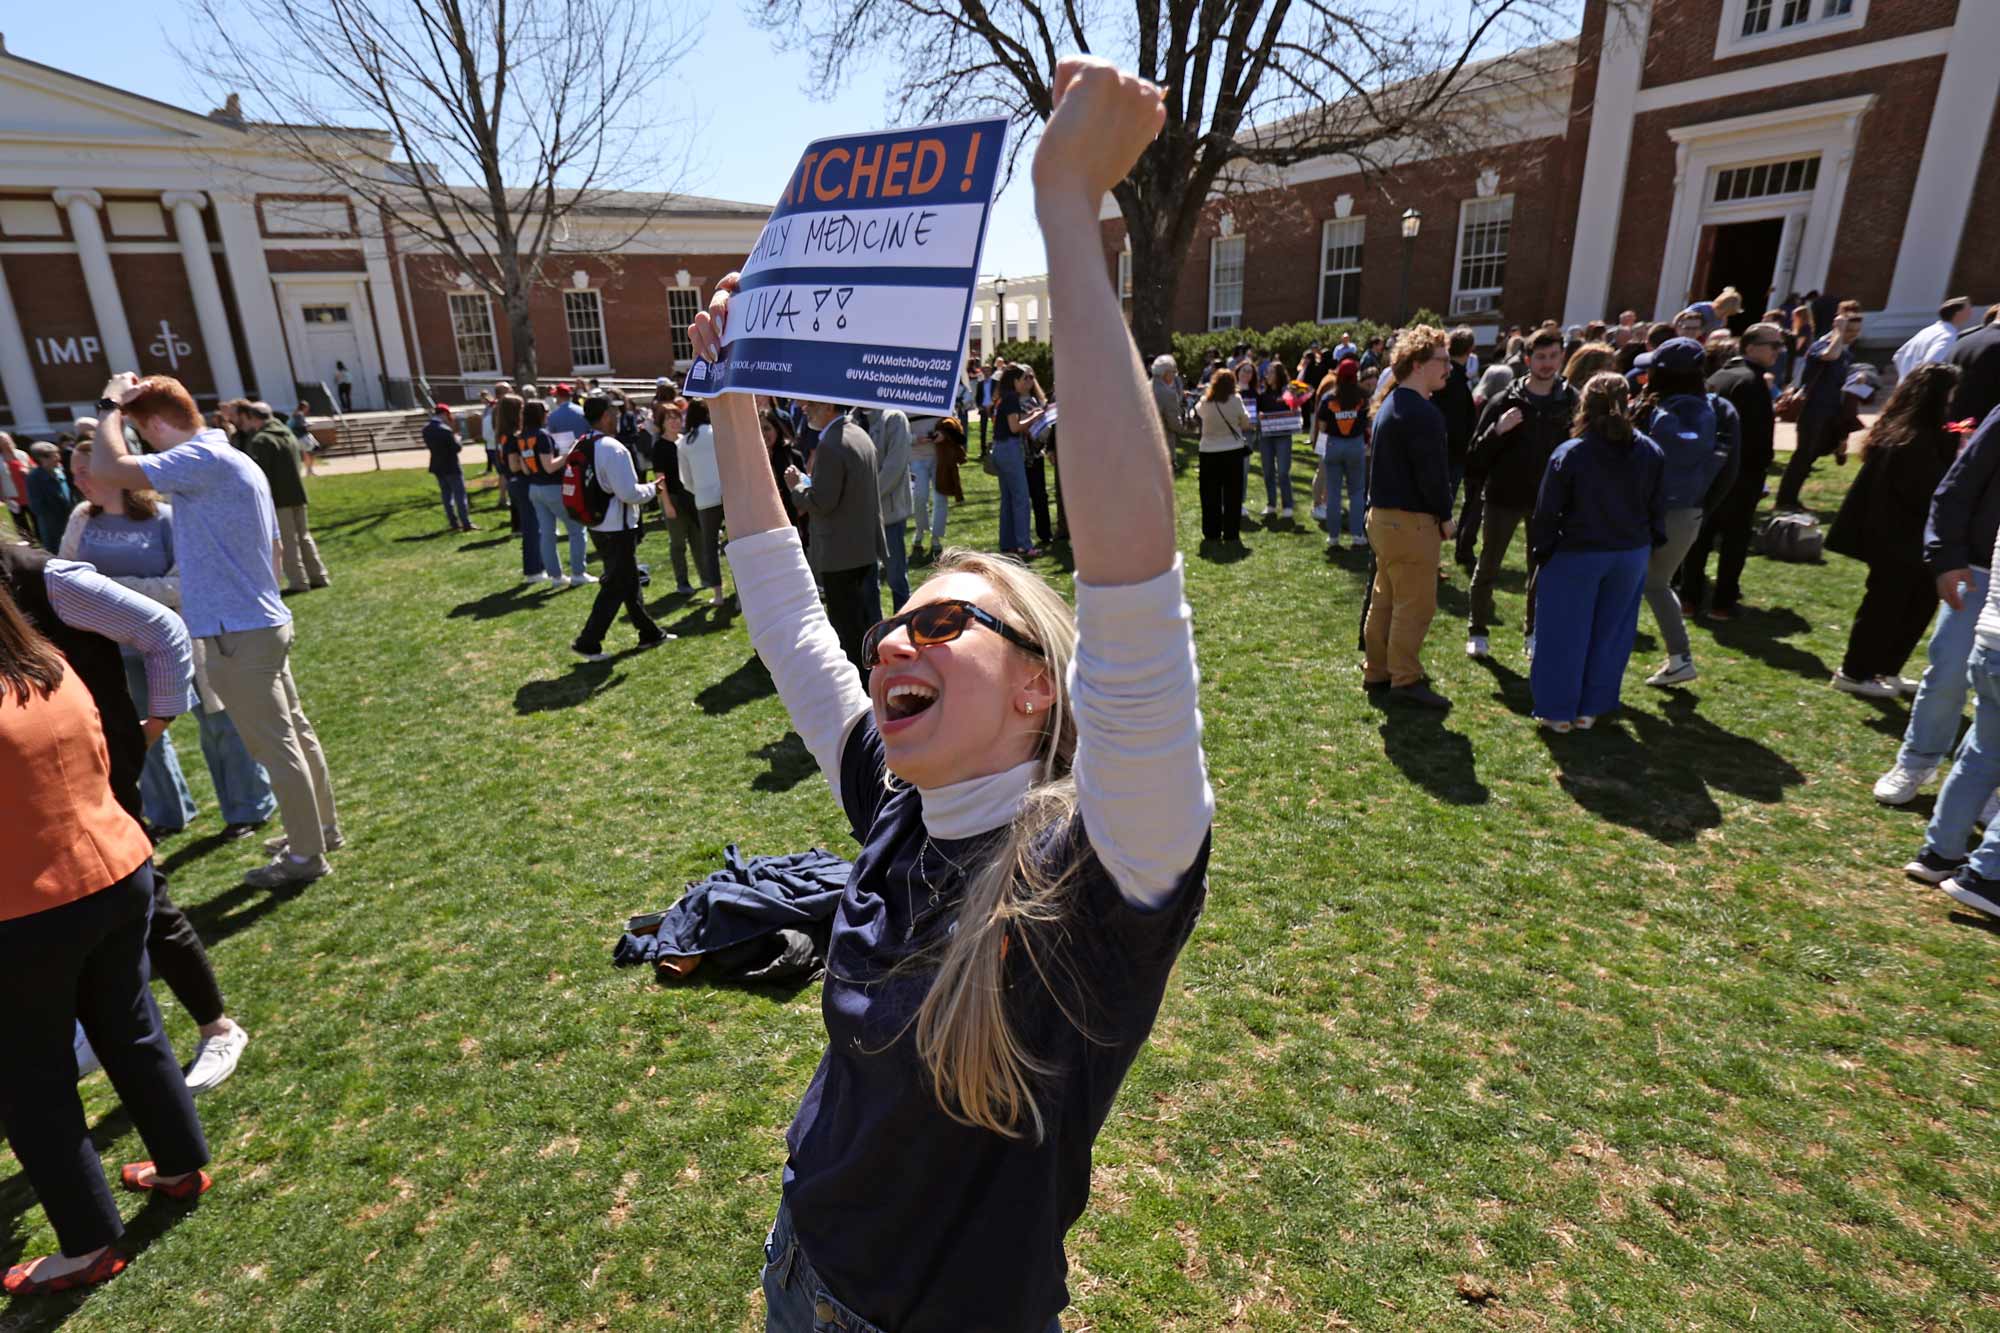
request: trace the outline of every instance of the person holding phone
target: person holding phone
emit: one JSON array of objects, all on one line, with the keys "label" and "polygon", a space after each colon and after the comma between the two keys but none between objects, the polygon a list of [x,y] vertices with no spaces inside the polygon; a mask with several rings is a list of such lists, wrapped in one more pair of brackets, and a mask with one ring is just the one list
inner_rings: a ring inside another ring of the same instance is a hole
[{"label": "person holding phone", "polygon": [[1863,331],[1863,319],[1858,302],[1842,302],[1831,332],[1812,343],[1804,358],[1799,390],[1801,399],[1796,425],[1796,441],[1793,453],[1781,479],[1775,503],[1777,512],[1801,510],[1801,490],[1818,458],[1838,452],[1843,463],[1847,416],[1841,396],[1854,362],[1853,348]]},{"label": "person holding phone", "polygon": [[[1100,250],[1097,208],[1165,120],[1160,90],[1098,59],[1062,60],[1032,171],[1052,286],[1066,292],[1055,356],[1063,382],[1094,386],[1073,405],[1071,426],[1091,445],[1069,458],[1064,481],[1075,504],[1076,610],[1020,562],[974,552],[948,556],[900,614],[872,626],[863,645],[873,676],[864,690],[828,621],[764,458],[751,399],[731,393],[713,401],[719,465],[745,621],[789,713],[861,845],[832,927],[822,1003],[830,1042],[789,1132],[782,1200],[764,1250],[767,1333],[822,1329],[1055,1333],[1067,1301],[1064,1237],[1088,1203],[1093,1143],[1166,995],[1171,969],[1203,906],[1213,801],[1203,758],[1191,620],[1174,542],[1172,461]],[[690,329],[696,355],[716,355],[737,281],[732,274]]]}]

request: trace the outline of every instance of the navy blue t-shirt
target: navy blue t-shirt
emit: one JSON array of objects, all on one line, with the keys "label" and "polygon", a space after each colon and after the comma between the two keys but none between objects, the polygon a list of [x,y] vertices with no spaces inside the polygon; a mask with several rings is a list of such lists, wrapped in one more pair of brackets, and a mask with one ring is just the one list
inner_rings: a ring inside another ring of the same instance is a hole
[{"label": "navy blue t-shirt", "polygon": [[951,923],[969,871],[982,865],[1005,829],[966,840],[930,840],[916,789],[884,787],[884,750],[872,716],[862,717],[844,745],[840,785],[848,818],[861,847],[834,923],[821,999],[830,1042],[787,1137],[784,1193],[802,1249],[835,1296],[868,1321],[900,1333],[1021,1333],[1043,1329],[1068,1303],[1063,1237],[1087,1204],[1094,1139],[1157,1015],[1170,971],[1205,901],[1208,841],[1162,908],[1151,912],[1128,903],[1090,849],[1079,818],[1049,837],[1049,856],[1082,859],[1072,917],[1061,937],[1009,941],[1009,1004],[1029,1048],[1055,1071],[1040,1091],[1047,1136],[1009,1138],[953,1120],[939,1104],[915,1043],[914,1018],[932,978],[924,969],[890,973],[898,961],[931,942]]},{"label": "navy blue t-shirt", "polygon": [[1529,527],[1534,560],[1544,562],[1559,551],[1622,551],[1655,547],[1665,543],[1666,482],[1667,458],[1660,445],[1642,433],[1627,441],[1611,441],[1595,430],[1586,430],[1584,434],[1559,446],[1551,457]]}]

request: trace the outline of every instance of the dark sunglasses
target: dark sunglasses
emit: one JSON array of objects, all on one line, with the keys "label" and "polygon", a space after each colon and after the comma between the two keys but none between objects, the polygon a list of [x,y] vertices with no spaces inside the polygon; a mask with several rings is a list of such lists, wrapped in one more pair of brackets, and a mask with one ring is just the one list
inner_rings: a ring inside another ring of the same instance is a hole
[{"label": "dark sunglasses", "polygon": [[871,670],[879,664],[878,645],[899,627],[906,627],[911,643],[917,647],[928,647],[956,640],[974,623],[984,626],[1019,647],[1038,656],[1046,656],[1043,648],[997,617],[969,601],[950,599],[929,603],[881,621],[867,631],[863,641],[863,668]]}]

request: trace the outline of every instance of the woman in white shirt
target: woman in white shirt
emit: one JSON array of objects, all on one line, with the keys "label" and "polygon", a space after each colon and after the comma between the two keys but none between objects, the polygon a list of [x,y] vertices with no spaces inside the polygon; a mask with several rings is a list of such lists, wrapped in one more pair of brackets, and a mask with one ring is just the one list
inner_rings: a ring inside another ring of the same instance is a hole
[{"label": "woman in white shirt", "polygon": [[1245,470],[1249,449],[1249,423],[1233,371],[1219,368],[1211,377],[1195,412],[1200,428],[1198,469],[1203,541],[1239,545],[1245,489]]},{"label": "woman in white shirt", "polygon": [[688,402],[685,432],[678,445],[678,464],[682,486],[695,496],[699,532],[696,547],[696,563],[705,588],[711,593],[711,605],[721,606],[726,599],[723,595],[719,540],[724,516],[722,485],[717,466],[715,443],[708,402],[699,399]]}]

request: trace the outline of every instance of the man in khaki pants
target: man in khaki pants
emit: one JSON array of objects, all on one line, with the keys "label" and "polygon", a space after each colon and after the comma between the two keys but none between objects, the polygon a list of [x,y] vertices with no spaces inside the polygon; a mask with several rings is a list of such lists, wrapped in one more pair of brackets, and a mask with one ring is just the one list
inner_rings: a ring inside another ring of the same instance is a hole
[{"label": "man in khaki pants", "polygon": [[1449,377],[1448,336],[1442,329],[1420,325],[1398,336],[1391,359],[1395,385],[1374,419],[1366,527],[1376,566],[1364,636],[1364,685],[1371,690],[1386,688],[1391,700],[1434,709],[1450,708],[1450,701],[1430,688],[1420,660],[1421,647],[1436,611],[1441,545],[1454,534],[1446,420],[1430,400]]},{"label": "man in khaki pants", "polygon": [[[205,429],[192,398],[178,380],[120,374],[104,390],[92,475],[125,490],[156,489],[175,500],[175,547],[182,578],[182,614],[190,634],[203,642],[209,684],[228,710],[249,752],[268,771],[286,834],[266,844],[273,861],[246,874],[245,884],[266,889],[310,882],[331,872],[324,853],[342,846],[327,766],[288,669],[293,621],[280,596],[272,558],[278,538],[278,521],[265,475],[218,430]],[[128,417],[154,453],[134,458],[125,448],[122,419]]]},{"label": "man in khaki pants", "polygon": [[330,579],[308,528],[307,499],[297,438],[283,421],[276,418],[268,404],[261,402],[239,403],[234,414],[238,428],[247,438],[244,449],[265,475],[277,516],[287,593],[328,586]]}]

